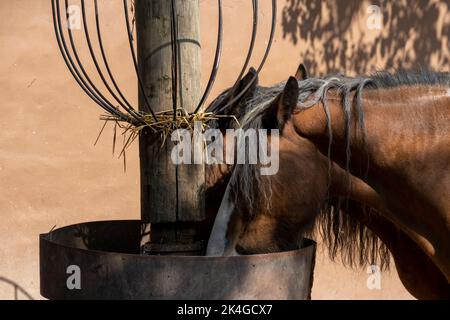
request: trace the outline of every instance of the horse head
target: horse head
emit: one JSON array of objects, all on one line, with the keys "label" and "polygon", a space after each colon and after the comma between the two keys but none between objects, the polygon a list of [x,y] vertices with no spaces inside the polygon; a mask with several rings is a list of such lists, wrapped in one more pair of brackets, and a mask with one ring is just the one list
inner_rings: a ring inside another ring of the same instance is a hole
[{"label": "horse head", "polygon": [[[301,245],[304,234],[311,230],[318,211],[326,196],[327,190],[327,173],[324,159],[307,140],[292,134],[292,126],[289,121],[290,116],[297,104],[298,94],[298,80],[292,76],[287,82],[285,87],[268,105],[265,101],[260,105],[251,105],[247,107],[252,111],[243,117],[242,128],[246,130],[254,127],[279,130],[280,169],[278,173],[272,176],[262,176],[258,175],[259,164],[238,164],[234,166],[233,173],[220,207],[208,246],[207,254],[214,255],[232,254],[236,252],[240,254],[269,252],[292,249]],[[292,162],[294,156],[298,160]]]},{"label": "horse head", "polygon": [[[247,109],[251,110],[241,120],[242,129],[261,128],[278,130],[279,170],[275,175],[260,175],[261,164],[239,164],[235,165],[212,232],[208,246],[207,254],[215,255],[263,253],[293,249],[301,246],[304,236],[310,235],[317,224],[324,230],[324,237],[334,255],[342,248],[345,239],[356,237],[355,233],[359,226],[350,215],[344,215],[339,204],[347,192],[347,173],[321,153],[311,141],[298,134],[292,116],[301,111],[298,106],[300,91],[298,77],[290,77],[285,83],[257,92]],[[357,249],[366,250],[371,240],[366,245],[349,241],[346,245],[349,249],[351,258],[359,255]],[[265,97],[259,100],[259,93]],[[360,181],[355,181],[354,185],[359,185]],[[372,235],[368,235],[366,239],[371,239]],[[365,259],[367,255],[360,254]]]}]

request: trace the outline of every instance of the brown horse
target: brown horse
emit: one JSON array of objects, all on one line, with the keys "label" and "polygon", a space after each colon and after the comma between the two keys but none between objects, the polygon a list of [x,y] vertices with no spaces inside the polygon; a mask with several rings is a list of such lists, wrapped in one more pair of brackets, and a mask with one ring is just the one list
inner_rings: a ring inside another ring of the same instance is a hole
[{"label": "brown horse", "polygon": [[[324,104],[319,101],[309,101],[307,108],[301,110],[295,105],[278,104],[276,112],[290,113],[295,134],[306,138],[335,161],[361,178],[377,192],[386,209],[383,214],[417,243],[450,281],[450,272],[450,104],[449,74],[423,73],[414,74],[402,73],[395,75],[386,73],[378,75],[371,79],[358,79],[346,86],[343,100],[338,96],[330,97],[326,106],[328,117],[323,111]],[[366,90],[361,97],[365,85],[373,86],[372,90]],[[294,95],[300,91],[295,87],[289,94]],[[329,143],[324,141],[333,141],[333,149],[330,153]],[[356,89],[356,94],[349,98],[351,89]]]},{"label": "brown horse", "polygon": [[[280,172],[275,176],[270,178],[271,206],[269,211],[261,194],[265,194],[264,185],[268,185],[264,179],[257,179],[261,192],[250,185],[242,184],[239,177],[255,174],[255,170],[244,170],[245,166],[237,169],[238,175],[234,182],[234,198],[238,214],[234,216],[232,230],[239,234],[235,242],[237,250],[243,253],[254,253],[288,249],[296,246],[306,230],[310,230],[322,208],[321,223],[324,237],[333,255],[338,251],[344,251],[347,262],[352,264],[358,252],[360,264],[375,262],[377,255],[386,263],[386,253],[383,246],[378,244],[376,234],[385,243],[393,255],[401,279],[408,290],[418,298],[436,298],[449,296],[449,288],[446,279],[432,261],[407,234],[384,216],[374,213],[374,209],[380,212],[388,211],[385,206],[384,199],[372,188],[360,179],[348,174],[335,163],[331,163],[318,146],[311,141],[297,134],[290,113],[284,111],[294,108],[300,100],[297,82],[291,79],[284,90],[272,89],[281,93],[251,119],[245,120],[248,127],[256,118],[267,127],[277,127],[283,130],[280,145]],[[217,167],[210,167],[210,190],[216,190],[219,180],[226,184],[229,169],[223,166],[218,172]],[[344,210],[340,210],[337,204],[342,197],[346,198]],[[248,203],[254,197],[263,201],[252,201],[253,208],[249,208]],[[429,275],[427,281],[418,281],[425,274]],[[268,88],[255,95],[267,95]],[[353,83],[348,78],[341,82]],[[238,194],[248,195],[239,199]],[[363,204],[370,205],[368,211]],[[208,205],[215,202],[210,199]],[[327,157],[329,149],[325,148]],[[293,181],[292,176],[298,177]],[[238,190],[243,187],[247,190]]]}]

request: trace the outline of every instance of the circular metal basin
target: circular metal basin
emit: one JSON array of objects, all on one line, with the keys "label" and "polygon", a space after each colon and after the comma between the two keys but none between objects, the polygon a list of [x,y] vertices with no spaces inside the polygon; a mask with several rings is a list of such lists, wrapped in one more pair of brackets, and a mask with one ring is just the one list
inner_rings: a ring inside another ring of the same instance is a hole
[{"label": "circular metal basin", "polygon": [[141,224],[140,220],[120,220],[82,223],[65,227],[40,235],[40,287],[42,296],[51,299],[309,299],[312,285],[316,243],[311,240],[305,241],[306,246],[297,250],[277,253],[227,257],[183,256],[152,256],[140,254]]}]

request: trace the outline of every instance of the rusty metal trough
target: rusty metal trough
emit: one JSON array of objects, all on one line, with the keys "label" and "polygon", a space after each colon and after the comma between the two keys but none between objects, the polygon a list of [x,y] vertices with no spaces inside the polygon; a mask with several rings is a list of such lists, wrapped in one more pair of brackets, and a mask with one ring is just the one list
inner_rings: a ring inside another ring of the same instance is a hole
[{"label": "rusty metal trough", "polygon": [[[306,240],[306,246],[293,251],[255,255],[226,257],[184,256],[152,256],[140,254],[141,238],[141,220],[123,220],[121,221],[105,221],[84,223],[68,226],[40,235],[40,277],[41,295],[49,299],[309,299],[312,285],[316,243],[311,240]],[[78,266],[80,271],[80,289],[68,289],[67,280],[71,275],[66,272],[70,265]]]}]

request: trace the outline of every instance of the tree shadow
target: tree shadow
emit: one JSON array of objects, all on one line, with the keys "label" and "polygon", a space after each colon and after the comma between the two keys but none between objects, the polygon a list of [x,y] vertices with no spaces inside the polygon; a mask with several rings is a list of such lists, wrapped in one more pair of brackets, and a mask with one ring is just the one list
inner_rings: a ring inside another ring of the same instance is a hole
[{"label": "tree shadow", "polygon": [[15,282],[11,280],[4,277],[0,276],[0,283],[5,283],[9,286],[12,287],[12,292],[14,299],[15,300],[19,300],[19,294],[23,295],[26,299],[30,300],[34,300],[33,298],[25,289]]},{"label": "tree shadow", "polygon": [[[441,71],[449,71],[450,55],[450,12],[448,3],[441,1],[418,0],[413,2],[407,1],[383,1],[377,0],[369,2],[353,0],[343,1],[287,0],[282,12],[282,22],[283,38],[290,41],[300,49],[300,60],[306,64],[312,74],[344,73],[349,74],[364,74],[382,69],[425,68]],[[376,25],[378,16],[380,24]]]}]

